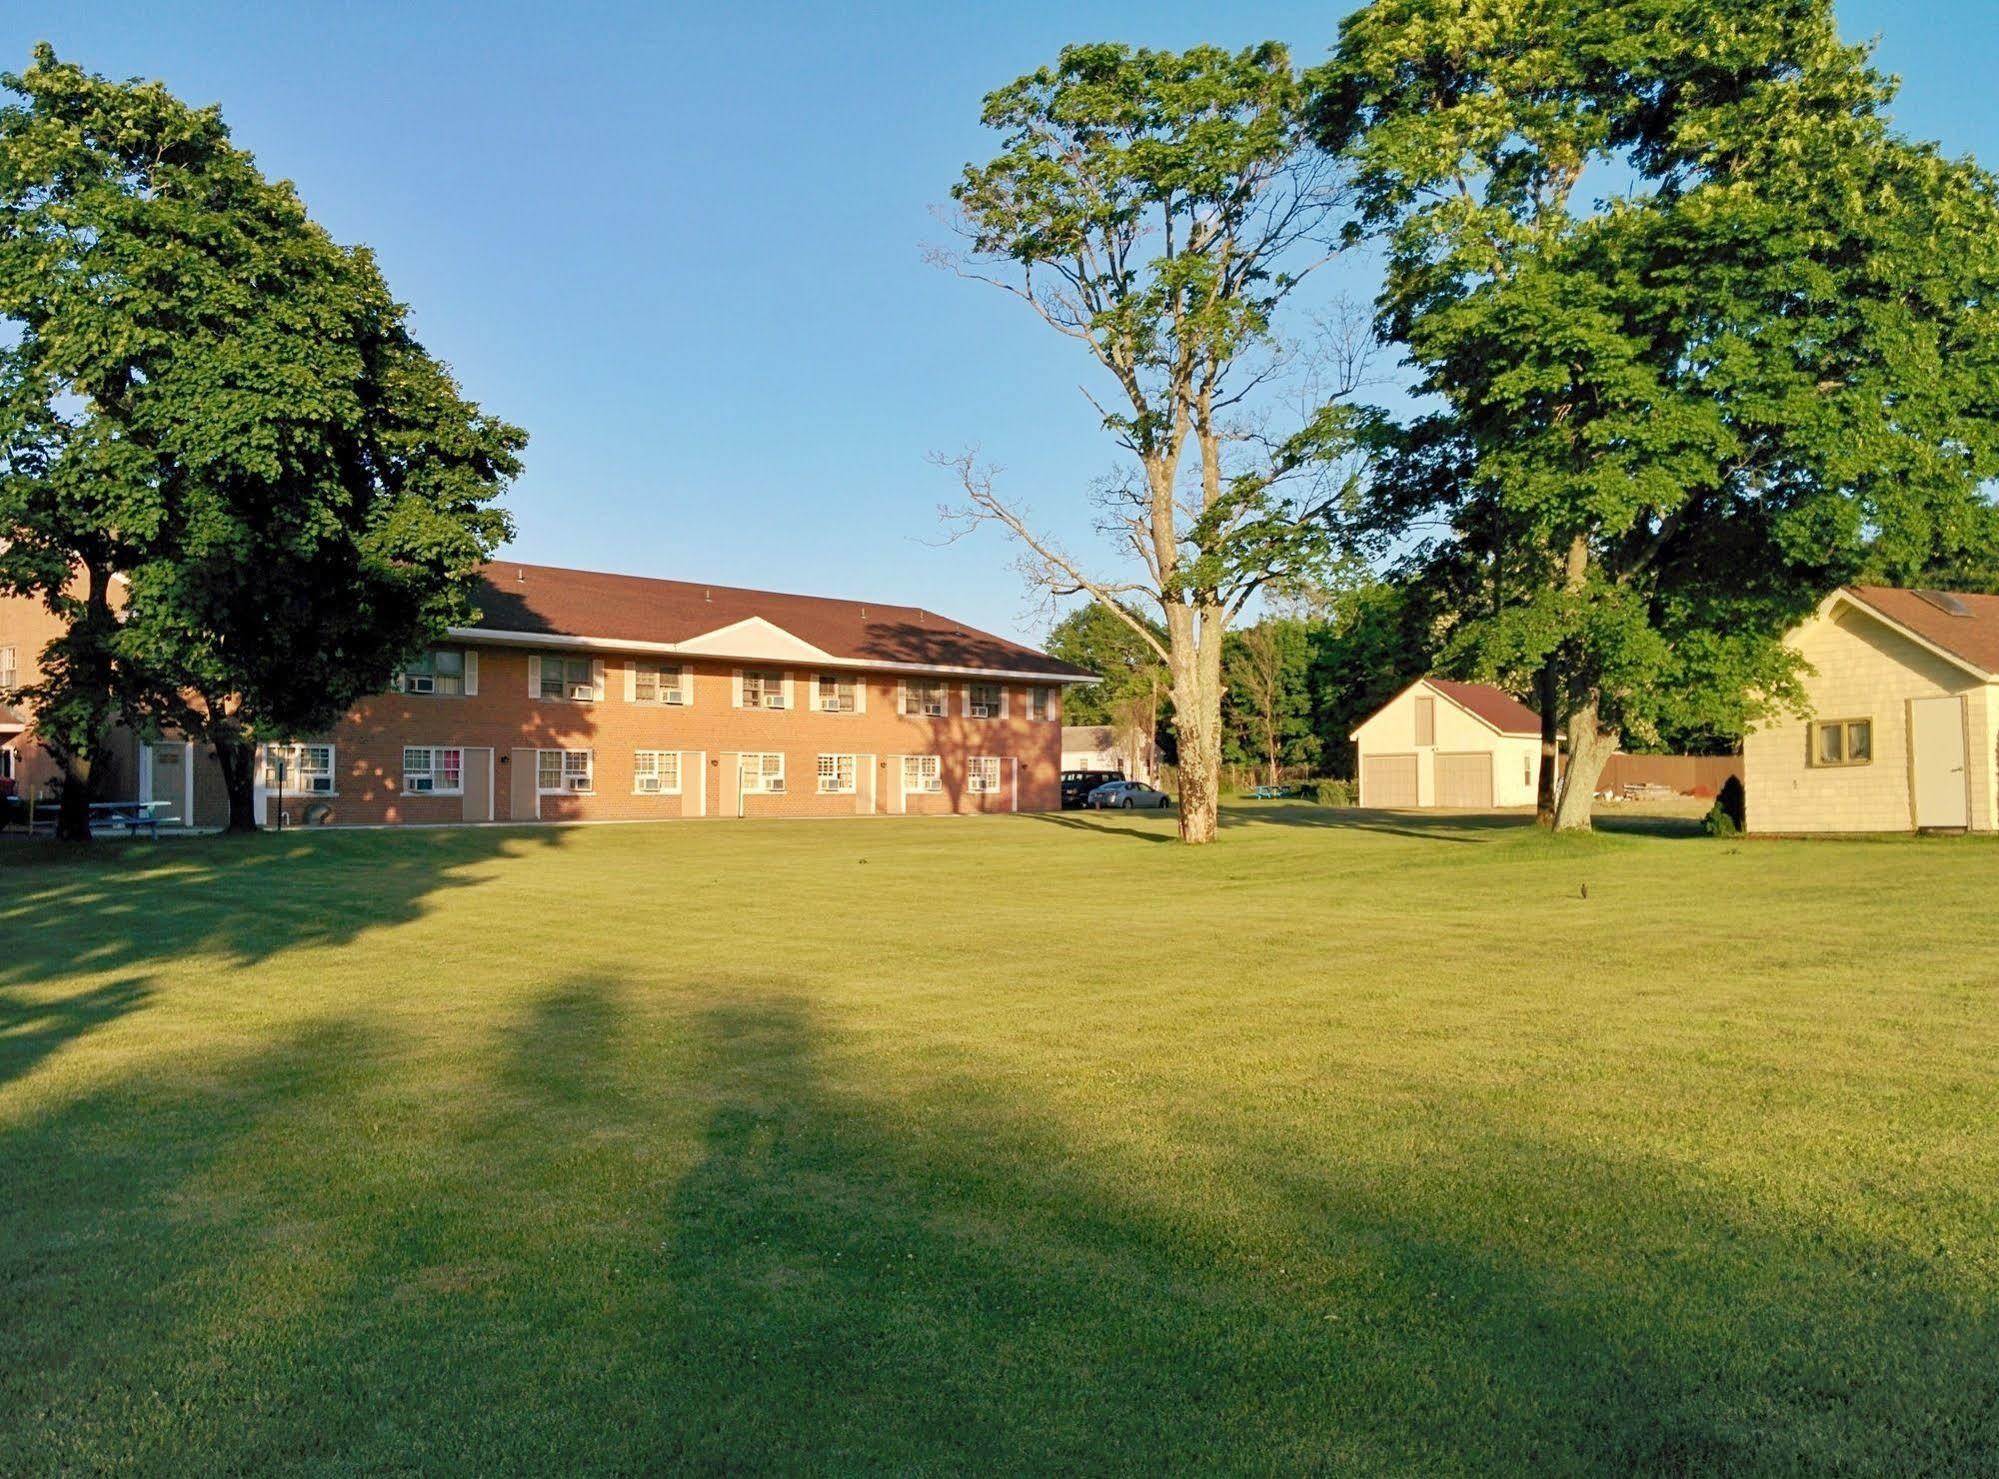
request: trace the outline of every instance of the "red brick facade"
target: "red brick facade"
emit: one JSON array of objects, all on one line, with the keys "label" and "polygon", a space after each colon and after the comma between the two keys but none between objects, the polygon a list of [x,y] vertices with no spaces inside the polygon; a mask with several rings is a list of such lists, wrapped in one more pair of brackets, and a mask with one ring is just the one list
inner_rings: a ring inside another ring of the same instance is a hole
[{"label": "red brick facade", "polygon": [[[482,623],[438,643],[436,672],[360,703],[331,732],[284,751],[263,769],[263,817],[269,823],[369,824],[931,814],[1057,810],[1063,683],[1079,681],[1079,669],[925,611],[509,564],[488,568],[478,597]],[[220,826],[228,816],[213,755],[119,732],[126,763],[115,766],[105,799],[169,799],[165,819]],[[35,603],[0,599],[0,647],[14,646],[23,683],[55,626]],[[0,735],[15,751],[26,791],[53,770],[29,734]]]},{"label": "red brick facade", "polygon": [[[530,650],[472,644],[471,695],[389,693],[365,701],[330,734],[334,794],[299,795],[297,777],[287,778],[284,809],[295,824],[311,806],[336,824],[487,820],[482,754],[490,751],[490,818],[502,821],[1054,811],[1059,806],[1060,690],[1054,685],[1002,682],[1004,717],[973,717],[965,678],[938,678],[948,710],[942,717],[901,713],[904,685],[920,678],[827,669],[823,675],[854,685],[855,712],[824,712],[815,703],[820,670],[748,663],[749,672],[775,672],[790,685],[790,704],[780,709],[739,707],[736,662],[687,662],[688,703],[632,700],[629,673],[648,656],[572,653],[600,666],[602,698],[556,699],[529,696]],[[405,787],[404,748],[412,746],[459,750],[459,794],[415,794]],[[590,785],[585,792],[528,785],[519,770],[544,750],[589,753]],[[783,789],[738,791],[739,755],[781,754]],[[634,784],[640,750],[677,756],[676,786],[642,794]],[[937,757],[936,791],[906,792],[902,786],[904,756]],[[853,757],[835,776],[852,789],[820,790],[820,756]],[[997,789],[973,790],[973,759],[997,760]],[[1030,718],[1030,692],[1039,687],[1046,717]]]}]

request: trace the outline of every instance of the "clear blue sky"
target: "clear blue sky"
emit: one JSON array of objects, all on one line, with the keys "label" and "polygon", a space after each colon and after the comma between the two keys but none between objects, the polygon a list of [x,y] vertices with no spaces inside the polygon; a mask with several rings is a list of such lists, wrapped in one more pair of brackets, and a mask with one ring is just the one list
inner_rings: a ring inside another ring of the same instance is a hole
[{"label": "clear blue sky", "polygon": [[[1281,38],[1307,63],[1324,54],[1346,5],[1181,3],[837,6],[266,4],[65,2],[0,19],[0,67],[20,68],[38,38],[97,72],[161,78],[187,100],[220,103],[237,139],[273,174],[290,178],[336,238],[371,243],[430,349],[453,365],[471,397],[531,431],[527,473],[510,495],[520,559],[917,604],[1036,641],[1042,624],[996,531],[941,549],[936,507],[952,490],[925,454],[978,443],[1019,493],[1084,542],[1076,492],[1115,460],[1076,389],[1083,369],[1074,351],[1001,295],[925,266],[920,245],[941,235],[931,215],[964,163],[992,152],[976,118],[982,93],[1087,38],[1166,46]],[[1904,79],[1902,126],[1999,166],[1999,50],[1988,0],[1844,0],[1841,21],[1849,38],[1880,37],[1879,63]]]}]

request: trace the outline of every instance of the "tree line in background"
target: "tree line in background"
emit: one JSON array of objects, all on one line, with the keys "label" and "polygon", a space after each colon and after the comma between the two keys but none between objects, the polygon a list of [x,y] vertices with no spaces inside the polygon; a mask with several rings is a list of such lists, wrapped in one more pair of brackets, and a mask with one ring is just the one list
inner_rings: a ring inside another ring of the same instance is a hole
[{"label": "tree line in background", "polygon": [[[1221,722],[1224,765],[1265,785],[1309,775],[1353,779],[1356,773],[1351,731],[1398,692],[1436,667],[1438,613],[1421,584],[1369,578],[1338,590],[1291,598],[1282,608],[1225,634]],[[1167,763],[1176,761],[1169,684],[1155,653],[1130,635],[1129,625],[1093,601],[1062,617],[1053,628],[1046,646],[1050,654],[1104,675],[1099,682],[1070,690],[1065,700],[1065,724],[1103,725],[1152,743]],[[1708,753],[1726,746],[1712,735],[1672,735],[1670,748]]]},{"label": "tree line in background", "polygon": [[[1838,37],[1830,0],[1532,0],[1374,0],[1344,20],[1330,61],[1301,72],[1281,45],[1179,52],[1085,45],[988,96],[984,117],[1005,147],[955,189],[965,249],[942,260],[1017,296],[1095,364],[1104,393],[1086,389],[1126,462],[1081,488],[1113,544],[1109,559],[1087,560],[1064,545],[972,455],[956,458],[966,523],[996,522],[1021,544],[1029,577],[1052,597],[1088,596],[1074,652],[1120,630],[1170,712],[1186,842],[1210,841],[1223,754],[1337,753],[1347,721],[1428,666],[1520,692],[1544,715],[1542,820],[1583,830],[1601,769],[1619,745],[1721,744],[1800,699],[1798,661],[1781,639],[1833,587],[1858,578],[1945,584],[1989,578],[1999,545],[1988,487],[1999,466],[1999,188],[1979,166],[1895,134],[1886,116],[1894,85]],[[1300,284],[1337,255],[1362,249],[1382,266],[1367,344],[1300,313]],[[1244,617],[1359,563],[1386,573],[1316,618]],[[1411,400],[1400,413],[1367,404],[1369,350],[1398,359]],[[1121,675],[1093,703],[1107,714],[1138,700]]]}]

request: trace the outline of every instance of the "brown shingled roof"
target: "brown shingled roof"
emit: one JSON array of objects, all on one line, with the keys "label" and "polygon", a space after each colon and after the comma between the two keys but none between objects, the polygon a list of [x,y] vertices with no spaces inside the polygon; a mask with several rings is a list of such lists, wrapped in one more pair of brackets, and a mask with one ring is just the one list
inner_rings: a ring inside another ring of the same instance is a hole
[{"label": "brown shingled roof", "polygon": [[[1999,674],[1999,594],[1953,593],[1947,596],[1910,589],[1878,586],[1853,586],[1845,588],[1848,596],[1987,675]],[[1953,614],[1937,605],[1937,600],[1962,606],[1965,614]]]},{"label": "brown shingled roof", "polygon": [[1087,671],[1022,645],[918,608],[497,561],[484,566],[472,602],[481,613],[476,630],[673,645],[757,617],[836,658],[854,661],[1041,674],[1054,678],[1089,677]]},{"label": "brown shingled roof", "polygon": [[1539,736],[1540,720],[1537,712],[1496,686],[1430,677],[1424,680],[1439,692],[1503,734]]}]

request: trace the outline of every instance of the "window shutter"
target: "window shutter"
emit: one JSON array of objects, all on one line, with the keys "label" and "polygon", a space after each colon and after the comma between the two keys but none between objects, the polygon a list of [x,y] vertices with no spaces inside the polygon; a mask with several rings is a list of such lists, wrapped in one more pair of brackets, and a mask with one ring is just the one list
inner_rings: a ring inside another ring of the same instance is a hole
[{"label": "window shutter", "polygon": [[788,711],[794,709],[793,694],[793,674],[786,670],[782,675],[782,683],[783,707]]},{"label": "window shutter", "polygon": [[636,702],[636,678],[637,660],[628,658],[623,665],[624,677],[624,698],[627,703]]},{"label": "window shutter", "polygon": [[868,683],[864,677],[856,674],[853,680],[855,691],[855,713],[860,714],[866,713]]},{"label": "window shutter", "polygon": [[678,671],[678,689],[680,700],[683,705],[691,705],[693,696],[692,670],[691,665],[681,665]]},{"label": "window shutter", "polygon": [[970,717],[972,702],[970,684],[960,685],[962,708],[962,712],[965,717]]},{"label": "window shutter", "polygon": [[1010,701],[1011,689],[1005,685],[1001,685],[999,689],[1001,701],[999,717],[1004,719],[1010,716]]},{"label": "window shutter", "polygon": [[605,696],[605,663],[601,660],[593,659],[591,665],[593,692],[593,698],[598,701],[602,701]]},{"label": "window shutter", "polygon": [[531,698],[539,698],[541,690],[541,660],[538,655],[530,654],[527,661],[528,675],[528,693]]},{"label": "window shutter", "polygon": [[909,711],[907,681],[903,680],[897,680],[897,710],[899,714],[906,715]]},{"label": "window shutter", "polygon": [[743,671],[735,668],[732,672],[733,693],[732,700],[733,707],[740,709],[743,705]]},{"label": "window shutter", "polygon": [[478,652],[473,649],[466,649],[464,653],[464,694],[468,697],[476,696],[478,691]]}]

